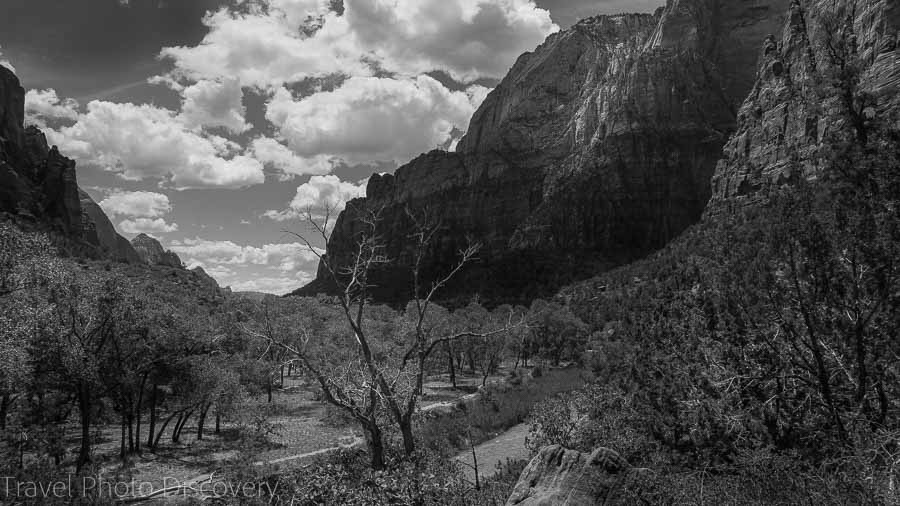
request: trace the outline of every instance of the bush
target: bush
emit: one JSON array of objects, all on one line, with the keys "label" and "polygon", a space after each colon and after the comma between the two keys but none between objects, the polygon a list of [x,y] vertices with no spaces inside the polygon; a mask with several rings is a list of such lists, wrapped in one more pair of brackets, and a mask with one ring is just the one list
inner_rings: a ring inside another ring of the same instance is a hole
[{"label": "bush", "polygon": [[273,495],[227,498],[225,504],[258,505],[268,504],[283,505],[319,505],[324,504],[359,505],[445,505],[504,504],[520,472],[521,463],[510,463],[493,479],[486,480],[480,490],[476,490],[464,478],[455,462],[432,454],[420,454],[412,459],[404,459],[392,454],[387,470],[373,471],[363,451],[339,451],[320,458],[313,463],[300,469],[281,473],[246,465],[236,466],[226,471],[226,479],[235,482],[269,483],[268,490],[275,490]]}]

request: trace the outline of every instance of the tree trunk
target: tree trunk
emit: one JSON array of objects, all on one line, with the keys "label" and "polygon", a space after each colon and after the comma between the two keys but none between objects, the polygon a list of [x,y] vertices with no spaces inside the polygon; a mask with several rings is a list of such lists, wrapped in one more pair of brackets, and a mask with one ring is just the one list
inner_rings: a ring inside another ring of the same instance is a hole
[{"label": "tree trunk", "polygon": [[284,389],[284,384],[285,370],[284,365],[281,365],[280,370],[280,388]]},{"label": "tree trunk", "polygon": [[221,422],[221,417],[218,409],[218,407],[216,411],[215,424],[215,434],[218,435],[220,434]]},{"label": "tree trunk", "polygon": [[133,428],[134,422],[134,418],[133,414],[129,414],[126,420],[127,424],[128,438],[128,449],[129,453],[134,453],[135,449],[134,433]]},{"label": "tree trunk", "polygon": [[[160,440],[168,424],[174,419],[177,414],[177,412],[169,415],[169,416],[164,422],[155,436],[153,440],[152,445],[150,445],[151,449],[155,450],[158,446]],[[151,432],[151,436],[153,435]]]},{"label": "tree trunk", "polygon": [[405,456],[411,456],[415,450],[415,442],[412,429],[412,421],[411,417],[402,417],[399,423],[403,439],[404,449]]},{"label": "tree trunk", "polygon": [[368,443],[370,454],[370,460],[372,469],[377,470],[381,470],[385,468],[383,436],[381,430],[374,422],[370,422],[363,427],[367,435]]},{"label": "tree trunk", "polygon": [[6,430],[7,424],[7,419],[9,408],[11,404],[11,396],[8,394],[4,394],[0,400],[0,430]]},{"label": "tree trunk", "polygon": [[126,459],[127,450],[126,437],[126,418],[123,414],[120,425],[120,460],[124,463]]},{"label": "tree trunk", "polygon": [[204,425],[208,410],[210,409],[210,405],[206,405],[202,410],[199,415],[198,423],[197,440],[203,440],[203,433]]},{"label": "tree trunk", "polygon": [[157,385],[153,384],[151,392],[151,398],[150,415],[148,431],[148,435],[147,446],[152,449],[154,447],[153,440],[155,431],[157,412]]},{"label": "tree trunk", "polygon": [[447,349],[448,357],[449,373],[450,381],[453,388],[455,389],[457,388],[456,375],[452,350],[452,346],[448,342]]},{"label": "tree trunk", "polygon": [[267,393],[268,403],[272,403],[273,398],[272,391],[272,380],[271,376],[269,376],[267,386]]},{"label": "tree trunk", "polygon": [[142,413],[146,383],[149,373],[145,373],[142,378],[136,407],[136,425],[133,451],[139,455],[141,452],[141,423]]},{"label": "tree trunk", "polygon": [[173,431],[172,440],[173,443],[179,443],[181,434],[183,429],[192,414],[193,414],[194,410],[193,408],[182,417],[180,417]]},{"label": "tree trunk", "polygon": [[91,411],[91,400],[90,395],[85,387],[81,387],[79,394],[79,406],[82,432],[81,437],[81,445],[78,459],[76,467],[77,471],[81,471],[86,464],[90,462],[91,444],[90,437]]}]

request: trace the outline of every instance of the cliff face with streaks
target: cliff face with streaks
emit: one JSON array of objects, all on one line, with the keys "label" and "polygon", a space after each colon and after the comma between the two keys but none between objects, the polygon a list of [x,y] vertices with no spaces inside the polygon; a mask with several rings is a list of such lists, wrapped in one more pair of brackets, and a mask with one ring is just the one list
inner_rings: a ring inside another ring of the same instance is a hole
[{"label": "cliff face with streaks", "polygon": [[[445,291],[444,298],[479,293],[491,300],[524,301],[547,293],[566,282],[639,257],[661,247],[700,218],[711,193],[710,180],[728,138],[738,125],[737,111],[753,87],[762,40],[783,27],[790,0],[672,0],[653,15],[602,16],[588,19],[551,37],[533,52],[523,55],[472,118],[469,129],[454,153],[436,151],[419,157],[390,175],[371,178],[366,198],[352,202],[339,219],[328,246],[328,255],[339,263],[348,258],[360,229],[359,208],[383,208],[381,226],[394,267],[375,279],[377,299],[398,301],[408,297],[411,254],[409,208],[415,214],[429,213],[442,229],[422,268],[427,279],[447,271],[470,237],[484,244],[477,261]],[[318,279],[296,293],[311,294],[331,288],[321,268]]]},{"label": "cliff face with streaks", "polygon": [[814,181],[822,175],[822,152],[842,142],[853,142],[860,133],[875,123],[896,123],[900,106],[900,51],[897,46],[900,33],[900,4],[891,0],[826,1],[825,0],[793,1],[783,30],[765,41],[756,83],[739,111],[739,129],[725,147],[712,182],[713,194],[708,212],[714,214],[762,200],[773,190],[805,180]]},{"label": "cliff face with streaks", "polygon": [[25,92],[14,73],[0,65],[0,211],[19,220],[36,223],[62,235],[74,251],[120,261],[139,262],[139,258],[126,239],[119,235],[98,205],[78,187],[74,161],[64,157],[55,147],[50,147],[44,134],[36,127],[24,125],[24,102]]}]

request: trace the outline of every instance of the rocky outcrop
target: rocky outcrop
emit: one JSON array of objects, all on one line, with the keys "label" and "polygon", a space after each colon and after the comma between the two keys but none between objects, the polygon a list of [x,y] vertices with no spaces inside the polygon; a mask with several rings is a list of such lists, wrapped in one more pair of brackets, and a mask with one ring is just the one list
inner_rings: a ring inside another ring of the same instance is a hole
[{"label": "rocky outcrop", "polygon": [[183,269],[184,266],[177,254],[163,248],[159,241],[145,234],[141,233],[130,242],[132,246],[144,263],[153,266],[162,266]]},{"label": "rocky outcrop", "polygon": [[83,231],[89,242],[99,245],[105,257],[118,261],[133,263],[142,263],[142,259],[134,249],[129,241],[117,233],[112,223],[97,203],[84,191],[80,189],[79,194],[83,220]]},{"label": "rocky outcrop", "polygon": [[49,147],[45,136],[38,128],[24,126],[24,90],[13,72],[0,65],[0,211],[35,219],[48,223],[76,240],[86,239],[82,226],[82,217],[75,170],[75,162],[61,155],[55,147]]},{"label": "rocky outcrop", "polygon": [[564,504],[571,506],[586,506],[616,504],[631,504],[625,497],[631,487],[637,483],[640,476],[645,471],[632,468],[626,460],[613,451],[605,448],[599,448],[588,454],[566,449],[558,445],[543,447],[523,471],[507,502],[507,506],[550,506]]},{"label": "rocky outcrop", "polygon": [[[327,254],[339,263],[348,258],[361,228],[358,218],[360,208],[383,208],[380,225],[395,266],[374,279],[376,298],[399,301],[409,296],[409,267],[412,257],[409,235],[412,224],[406,209],[420,215],[426,210],[442,228],[422,267],[426,279],[447,271],[470,237],[484,244],[478,260],[443,295],[480,293],[485,300],[519,301],[544,294],[569,281],[636,258],[658,248],[699,219],[710,196],[710,180],[724,144],[737,125],[737,110],[753,85],[761,40],[782,27],[789,0],[672,0],[654,15],[599,16],[552,36],[532,53],[523,55],[472,118],[469,129],[454,153],[436,151],[419,157],[390,175],[370,179],[366,199],[353,202],[337,221]],[[329,281],[324,272],[300,295],[329,290]]]},{"label": "rocky outcrop", "polygon": [[24,91],[14,73],[0,65],[0,212],[31,222],[64,238],[59,245],[71,253],[128,262],[140,262],[141,260],[126,239],[117,234],[112,224],[96,203],[78,187],[74,161],[63,156],[56,147],[49,146],[45,135],[36,127],[24,125]]},{"label": "rocky outcrop", "polygon": [[195,266],[191,271],[197,278],[205,288],[204,293],[206,295],[217,297],[221,297],[225,296],[227,292],[221,288],[216,280],[211,276],[200,266]]},{"label": "rocky outcrop", "polygon": [[[896,123],[900,104],[900,54],[897,41],[900,34],[900,4],[892,0],[801,0],[791,2],[790,14],[778,36],[769,36],[760,50],[762,57],[755,85],[739,111],[739,129],[725,147],[723,159],[719,163],[713,179],[713,193],[708,213],[715,214],[763,200],[774,190],[804,180],[813,181],[822,176],[822,152],[846,141],[852,142],[858,138],[858,130],[864,130],[876,121]],[[858,86],[852,82],[858,76]]]}]

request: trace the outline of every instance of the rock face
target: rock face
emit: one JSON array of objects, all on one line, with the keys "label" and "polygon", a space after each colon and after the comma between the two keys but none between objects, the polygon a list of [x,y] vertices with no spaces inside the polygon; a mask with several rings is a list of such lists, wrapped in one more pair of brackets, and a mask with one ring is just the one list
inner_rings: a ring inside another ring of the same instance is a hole
[{"label": "rock face", "polygon": [[[339,218],[328,246],[328,255],[339,263],[349,257],[361,228],[358,220],[360,208],[382,208],[381,233],[388,241],[387,253],[397,265],[374,280],[376,298],[399,301],[409,296],[410,232],[412,225],[406,208],[419,215],[426,210],[443,227],[421,270],[427,279],[448,271],[469,236],[484,244],[478,260],[443,295],[480,293],[484,299],[516,301],[543,295],[564,283],[634,259],[660,247],[699,219],[710,196],[710,180],[724,144],[737,126],[737,110],[753,85],[762,40],[783,26],[790,0],[672,0],[655,14],[593,17],[552,36],[532,53],[523,55],[475,114],[455,153],[435,151],[417,158],[391,175],[371,177],[366,199],[354,201]],[[322,269],[317,280],[297,293],[309,294],[330,289]]]},{"label": "rock face", "polygon": [[113,225],[97,203],[83,190],[79,190],[80,202],[83,220],[83,229],[90,243],[98,244],[107,258],[128,263],[142,263],[142,259],[137,253],[129,241],[117,233]]},{"label": "rock face", "polygon": [[[893,0],[812,0],[798,1],[791,2],[790,13],[778,37],[769,37],[760,50],[762,57],[755,85],[739,111],[739,129],[726,146],[713,178],[713,193],[708,212],[715,214],[764,199],[770,191],[803,180],[813,181],[822,175],[820,153],[839,142],[853,139],[858,126],[873,120],[896,121],[900,105],[900,53],[898,46],[900,31],[900,4]],[[848,104],[838,83],[839,62],[842,58],[859,67],[859,87],[851,92],[858,97],[864,96],[867,103]],[[829,50],[829,46],[839,49],[836,53]]]},{"label": "rock face", "polygon": [[24,126],[24,91],[14,73],[0,65],[0,211],[16,217],[41,224],[62,235],[73,251],[125,262],[140,262],[140,259],[126,239],[117,234],[109,220],[97,204],[78,187],[74,162],[60,154],[56,147],[50,147],[44,134],[37,128]]},{"label": "rock face", "polygon": [[55,147],[50,148],[43,133],[35,127],[24,128],[24,91],[15,75],[7,68],[0,66],[0,210],[12,214],[18,214],[48,222],[71,237],[85,239],[82,227],[82,217],[74,162],[62,156]]},{"label": "rock face", "polygon": [[173,252],[164,249],[159,241],[143,233],[132,239],[131,244],[144,263],[154,266],[165,266],[174,268],[183,269],[184,267],[179,257]]},{"label": "rock face", "polygon": [[572,506],[586,506],[616,504],[626,504],[623,496],[627,488],[635,483],[643,471],[634,469],[620,456],[614,451],[604,448],[599,448],[588,454],[566,449],[558,445],[543,447],[524,470],[507,502],[507,506],[549,506],[565,504]]},{"label": "rock face", "polygon": [[[216,297],[222,297],[226,295],[226,293],[230,293],[221,288],[216,280],[211,276],[200,266],[197,266],[190,270],[200,281],[206,288],[206,295]],[[171,254],[175,254],[170,252]]]}]

